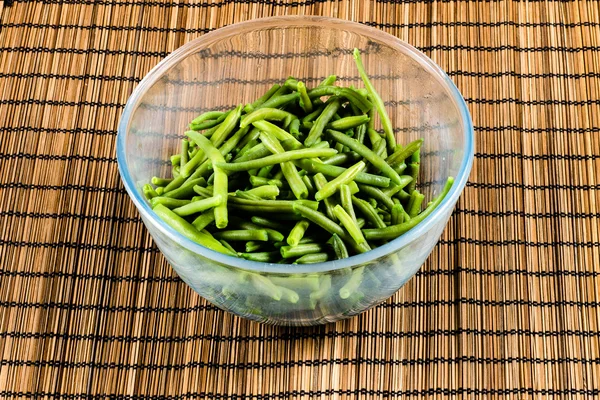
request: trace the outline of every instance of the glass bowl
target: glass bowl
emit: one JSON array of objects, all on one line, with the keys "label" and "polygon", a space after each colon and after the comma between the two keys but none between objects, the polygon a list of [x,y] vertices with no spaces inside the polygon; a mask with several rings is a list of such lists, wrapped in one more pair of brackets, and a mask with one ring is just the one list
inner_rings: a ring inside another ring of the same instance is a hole
[{"label": "glass bowl", "polygon": [[[352,22],[320,17],[273,17],[235,24],[209,33],[182,46],[153,68],[133,92],[123,112],[118,129],[117,152],[119,170],[126,189],[158,247],[178,274],[192,289],[220,308],[249,319],[280,325],[313,325],[334,321],[360,313],[390,297],[417,272],[436,244],[467,181],[473,158],[473,128],[465,102],[448,76],[426,56],[411,46],[384,32]],[[177,152],[188,123],[202,111],[233,109],[237,104],[251,102],[275,83],[280,83],[292,75],[314,86],[330,74],[337,74],[339,85],[363,87],[351,53],[354,48],[360,49],[366,70],[385,103],[400,144],[423,137],[425,141],[421,153],[420,189],[430,200],[440,192],[448,176],[456,177],[454,185],[439,207],[421,223],[402,236],[369,252],[341,260],[305,265],[289,265],[253,262],[229,256],[207,249],[179,234],[155,215],[142,193],[142,186],[154,176],[170,176],[169,156]]]}]

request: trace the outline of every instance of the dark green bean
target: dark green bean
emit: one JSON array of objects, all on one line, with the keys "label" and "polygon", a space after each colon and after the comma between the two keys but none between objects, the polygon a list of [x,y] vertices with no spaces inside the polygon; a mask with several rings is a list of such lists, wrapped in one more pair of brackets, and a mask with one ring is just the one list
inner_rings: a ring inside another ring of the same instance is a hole
[{"label": "dark green bean", "polygon": [[363,229],[363,233],[367,240],[392,240],[405,233],[427,218],[439,205],[448,193],[454,182],[454,177],[449,177],[440,195],[422,212],[410,220],[398,225],[392,225],[378,229]]},{"label": "dark green bean", "polygon": [[345,145],[365,158],[393,182],[399,185],[401,184],[401,180],[399,176],[382,158],[378,156],[371,150],[365,146],[357,142],[356,140],[349,137],[340,132],[332,130],[327,130],[327,133],[335,140]]}]

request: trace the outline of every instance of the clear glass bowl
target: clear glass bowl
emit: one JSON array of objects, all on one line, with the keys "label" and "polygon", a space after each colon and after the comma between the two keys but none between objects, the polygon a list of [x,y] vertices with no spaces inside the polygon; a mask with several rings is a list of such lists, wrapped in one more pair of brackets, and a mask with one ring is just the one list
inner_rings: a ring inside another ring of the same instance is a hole
[{"label": "clear glass bowl", "polygon": [[[387,299],[417,272],[438,241],[469,175],[473,157],[473,128],[465,102],[448,76],[426,56],[411,46],[384,32],[352,22],[320,17],[274,17],[235,24],[205,35],[182,46],[153,68],[133,92],[125,108],[118,128],[117,151],[119,170],[126,189],[159,248],[181,278],[193,289],[218,307],[243,317],[267,323],[286,325],[312,325],[334,321],[357,314]],[[365,67],[385,103],[400,143],[406,143],[417,138],[425,138],[421,163],[420,189],[430,200],[440,192],[448,176],[455,176],[455,184],[441,205],[424,221],[406,234],[372,251],[342,260],[310,265],[288,265],[253,262],[224,255],[205,248],[184,237],[162,222],[154,213],[142,194],[142,186],[154,176],[168,176],[170,169],[169,157],[178,151],[179,142],[190,120],[203,111],[232,109],[237,104],[251,102],[276,82],[282,82],[289,76],[298,77],[309,85],[315,85],[330,74],[336,74],[340,85],[363,87],[352,56],[354,47],[360,49]]]}]

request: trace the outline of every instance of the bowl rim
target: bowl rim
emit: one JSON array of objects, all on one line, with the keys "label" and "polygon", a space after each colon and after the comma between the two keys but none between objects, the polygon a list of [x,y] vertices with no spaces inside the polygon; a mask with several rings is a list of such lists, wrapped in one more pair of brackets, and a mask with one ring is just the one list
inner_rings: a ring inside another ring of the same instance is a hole
[{"label": "bowl rim", "polygon": [[[366,264],[392,253],[413,243],[443,216],[453,208],[469,178],[474,156],[474,131],[471,117],[464,99],[455,84],[442,69],[420,50],[392,35],[378,29],[355,22],[336,18],[316,16],[277,16],[256,19],[232,24],[215,30],[190,41],[178,48],[152,68],[130,95],[122,114],[118,125],[116,149],[118,169],[126,190],[145,222],[151,224],[162,233],[188,250],[220,264],[251,271],[285,274],[310,273],[321,273]],[[157,80],[175,66],[179,61],[196,52],[201,47],[247,30],[294,25],[330,26],[341,24],[346,29],[367,37],[375,39],[401,51],[416,60],[421,65],[440,78],[442,86],[454,101],[459,110],[465,138],[465,149],[459,171],[449,192],[437,208],[420,223],[405,234],[376,249],[341,260],[328,261],[323,263],[291,265],[258,262],[232,257],[204,247],[179,233],[161,220],[152,210],[150,206],[136,186],[129,171],[125,150],[127,133],[132,116],[144,95]]]}]

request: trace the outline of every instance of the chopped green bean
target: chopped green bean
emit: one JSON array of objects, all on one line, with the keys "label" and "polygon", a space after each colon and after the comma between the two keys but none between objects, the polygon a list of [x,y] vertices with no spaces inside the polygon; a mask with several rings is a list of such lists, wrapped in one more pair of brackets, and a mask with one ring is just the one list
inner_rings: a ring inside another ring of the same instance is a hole
[{"label": "chopped green bean", "polygon": [[415,189],[411,194],[407,207],[407,211],[408,215],[412,218],[416,217],[421,211],[421,206],[425,197],[425,196]]},{"label": "chopped green bean", "polygon": [[280,249],[281,256],[284,258],[293,258],[302,256],[306,254],[318,253],[324,250],[324,246],[320,244],[314,243],[310,243],[308,244],[299,244],[295,246],[282,246]]},{"label": "chopped green bean", "polygon": [[366,115],[359,115],[355,116],[351,116],[339,119],[339,120],[328,123],[330,124],[327,126],[329,129],[340,130],[346,130],[352,128],[357,127],[366,123],[369,121],[369,117]]},{"label": "chopped green bean", "polygon": [[232,241],[262,241],[264,242],[269,240],[268,235],[266,230],[228,230],[224,231],[220,231],[213,234],[214,238],[221,239]]},{"label": "chopped green bean", "polygon": [[337,234],[333,234],[333,246],[337,259],[341,259],[348,258],[349,254],[346,246],[344,242]]},{"label": "chopped green bean", "polygon": [[188,216],[193,214],[200,213],[206,210],[216,207],[222,203],[222,195],[217,195],[212,197],[192,202],[177,208],[173,209],[173,212],[180,216]]},{"label": "chopped green bean", "polygon": [[264,95],[259,98],[254,102],[244,107],[244,111],[247,115],[248,114],[252,112],[258,107],[260,106],[266,101],[276,92],[282,87],[278,84],[274,84]]},{"label": "chopped green bean", "polygon": [[214,216],[214,212],[208,212],[200,215],[192,222],[192,224],[198,231],[202,231],[204,229],[213,222],[214,222],[215,218]]},{"label": "chopped green bean", "polygon": [[311,113],[313,108],[311,100],[308,95],[307,92],[306,87],[303,82],[298,82],[297,85],[297,89],[299,93],[300,97],[299,106],[307,113]]},{"label": "chopped green bean", "polygon": [[315,199],[318,201],[322,200],[334,194],[338,189],[340,185],[348,183],[354,179],[358,173],[362,171],[366,166],[364,162],[360,161],[349,168],[341,174],[321,188],[315,195]]},{"label": "chopped green bean", "polygon": [[338,153],[335,149],[325,149],[305,148],[298,150],[294,150],[278,153],[258,159],[241,162],[227,163],[218,163],[214,165],[226,170],[237,172],[260,168],[270,165],[275,165],[298,159],[318,157],[329,157]]},{"label": "chopped green bean", "polygon": [[289,245],[293,247],[293,246],[297,246],[304,235],[306,231],[310,224],[307,220],[299,220],[295,225],[290,232],[286,240]]},{"label": "chopped green bean", "polygon": [[345,211],[343,207],[338,204],[334,208],[334,212],[338,219],[355,241],[359,245],[366,242],[366,241],[360,229],[357,225],[353,218]]},{"label": "chopped green bean", "polygon": [[323,131],[333,116],[337,111],[341,105],[340,101],[337,97],[333,97],[335,98],[330,99],[322,113],[321,113],[312,127],[304,143],[307,148],[314,144],[320,141]]},{"label": "chopped green bean", "polygon": [[260,108],[245,116],[245,117],[240,123],[241,128],[245,127],[251,124],[256,121],[263,120],[270,120],[281,121],[288,118],[292,121],[295,117],[294,115],[286,111],[281,110],[274,108]]},{"label": "chopped green bean", "polygon": [[329,260],[329,257],[327,253],[314,253],[312,254],[307,254],[298,258],[294,263],[297,264],[309,264],[316,263],[325,262]]}]

